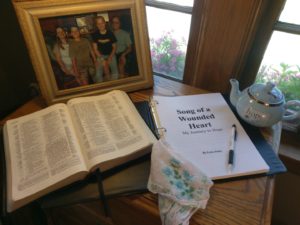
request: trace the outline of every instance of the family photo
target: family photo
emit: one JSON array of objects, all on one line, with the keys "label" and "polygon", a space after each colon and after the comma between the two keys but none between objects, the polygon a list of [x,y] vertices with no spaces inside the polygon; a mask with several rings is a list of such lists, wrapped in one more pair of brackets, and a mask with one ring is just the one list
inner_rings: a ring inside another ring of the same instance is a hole
[{"label": "family photo", "polygon": [[121,10],[115,10],[68,16],[63,16],[47,18],[43,18],[39,20],[53,71],[58,89],[61,90],[125,78],[137,75],[139,74],[134,42],[133,27],[129,8]]}]

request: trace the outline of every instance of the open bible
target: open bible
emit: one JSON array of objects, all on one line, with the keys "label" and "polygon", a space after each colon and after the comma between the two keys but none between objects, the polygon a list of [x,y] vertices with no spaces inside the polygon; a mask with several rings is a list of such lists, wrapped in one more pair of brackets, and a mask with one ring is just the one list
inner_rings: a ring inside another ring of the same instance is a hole
[{"label": "open bible", "polygon": [[152,145],[156,139],[139,114],[127,94],[122,91],[112,91],[106,94],[98,96],[76,98],[69,101],[65,104],[59,103],[34,113],[12,120],[8,120],[4,127],[4,139],[7,174],[7,211],[10,212],[48,193],[78,180],[84,179],[89,173],[99,168],[104,171],[139,157],[150,151]]}]

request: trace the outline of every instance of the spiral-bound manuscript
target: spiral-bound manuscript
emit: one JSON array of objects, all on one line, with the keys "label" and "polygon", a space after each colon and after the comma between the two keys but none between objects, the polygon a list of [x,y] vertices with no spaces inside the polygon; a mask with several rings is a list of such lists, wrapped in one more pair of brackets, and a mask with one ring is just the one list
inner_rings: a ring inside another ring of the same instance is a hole
[{"label": "spiral-bound manuscript", "polygon": [[[156,133],[167,141],[173,149],[199,168],[203,172],[213,179],[218,179],[262,173],[266,173],[270,168],[266,163],[232,111],[220,93],[205,94],[184,96],[174,96],[170,97],[162,96],[154,96],[150,101],[151,112],[156,125]],[[235,162],[232,171],[228,171],[228,157],[230,145],[230,132],[233,124],[236,124],[238,134],[236,143]]]}]

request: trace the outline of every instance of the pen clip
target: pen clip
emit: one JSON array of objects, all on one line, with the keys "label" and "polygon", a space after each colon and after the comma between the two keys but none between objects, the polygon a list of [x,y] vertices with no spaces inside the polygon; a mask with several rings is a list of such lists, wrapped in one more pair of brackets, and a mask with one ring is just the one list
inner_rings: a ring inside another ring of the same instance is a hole
[{"label": "pen clip", "polygon": [[234,135],[233,133],[234,137],[234,141],[238,140],[237,139],[237,129],[235,123],[234,125],[233,123],[232,128],[234,128]]}]

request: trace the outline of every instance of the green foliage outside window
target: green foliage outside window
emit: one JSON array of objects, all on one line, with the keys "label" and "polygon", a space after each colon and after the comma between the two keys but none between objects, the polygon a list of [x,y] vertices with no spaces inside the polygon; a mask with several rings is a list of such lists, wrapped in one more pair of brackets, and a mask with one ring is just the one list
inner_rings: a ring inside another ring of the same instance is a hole
[{"label": "green foliage outside window", "polygon": [[265,83],[269,81],[270,81],[276,84],[277,88],[278,88],[282,91],[285,96],[286,101],[296,99],[300,100],[300,66],[298,65],[294,66],[290,65],[281,62],[279,66],[267,65],[263,65],[261,66],[257,76],[256,81],[258,83]]},{"label": "green foliage outside window", "polygon": [[152,60],[153,70],[155,72],[173,77],[178,79],[182,79],[184,70],[185,58],[186,53],[181,49],[186,46],[186,42],[183,37],[181,40],[179,40],[173,37],[172,31],[163,33],[160,37],[156,39],[152,38],[150,40],[151,56]]}]

